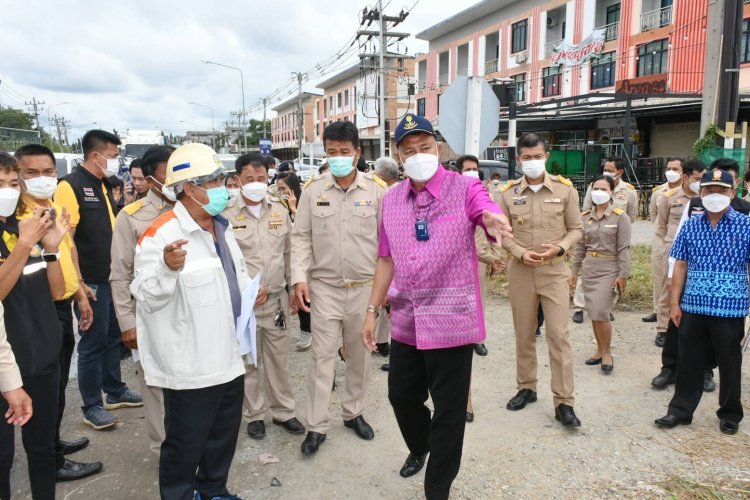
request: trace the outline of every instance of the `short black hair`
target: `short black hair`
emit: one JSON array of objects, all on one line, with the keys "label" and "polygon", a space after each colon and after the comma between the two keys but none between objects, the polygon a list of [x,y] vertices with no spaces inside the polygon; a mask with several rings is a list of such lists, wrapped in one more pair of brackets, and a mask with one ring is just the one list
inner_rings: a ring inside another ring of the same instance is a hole
[{"label": "short black hair", "polygon": [[534,148],[540,145],[540,144],[544,146],[545,152],[547,149],[547,145],[545,140],[539,135],[533,132],[529,132],[524,134],[520,136],[518,140],[516,149],[519,155],[522,148]]},{"label": "short black hair", "polygon": [[592,188],[594,183],[600,180],[604,180],[607,181],[611,191],[614,191],[615,187],[614,180],[612,177],[603,175],[598,175],[593,179],[591,184]]},{"label": "short black hair", "polygon": [[478,168],[479,164],[479,161],[477,157],[473,155],[465,155],[461,156],[457,159],[455,164],[458,169],[459,173],[463,171],[463,165],[465,161],[472,161],[476,163]]},{"label": "short black hair", "polygon": [[134,168],[139,168],[140,170],[142,163],[142,159],[140,158],[134,158],[131,162],[128,167],[128,171],[131,175]]},{"label": "short black hair", "polygon": [[613,163],[617,171],[618,170],[625,170],[625,162],[622,158],[616,157],[610,157],[606,158],[604,163]]},{"label": "short black hair", "polygon": [[359,147],[359,136],[357,127],[352,122],[345,120],[337,121],[330,124],[324,129],[323,138],[324,147],[327,140],[343,141],[351,142],[355,148]]},{"label": "short black hair", "polygon": [[0,151],[0,171],[7,173],[13,171],[17,171],[17,160],[11,155],[5,152]]},{"label": "short black hair", "polygon": [[276,167],[276,160],[273,156],[269,155],[264,155],[263,158],[264,165],[265,165],[267,170]]},{"label": "short black hair", "polygon": [[687,176],[691,175],[695,172],[702,172],[706,170],[706,166],[704,162],[698,159],[693,159],[688,161],[683,164],[683,174]]},{"label": "short black hair", "polygon": [[54,164],[56,164],[56,160],[53,152],[48,148],[42,145],[38,144],[27,144],[17,149],[14,154],[15,158],[20,161],[23,157],[28,156],[45,156],[49,157]]},{"label": "short black hair", "polygon": [[671,162],[675,161],[679,161],[680,163],[681,168],[684,168],[685,164],[685,160],[679,157],[668,157],[665,165]]},{"label": "short black hair", "polygon": [[255,168],[259,168],[261,167],[268,171],[267,163],[264,159],[263,156],[257,153],[246,153],[246,154],[239,156],[235,162],[235,166],[236,174],[241,175],[245,167],[249,165]]},{"label": "short black hair", "polygon": [[282,180],[286,183],[289,188],[293,191],[296,199],[299,200],[302,192],[300,179],[292,172],[284,172],[279,174],[277,181]]},{"label": "short black hair", "polygon": [[360,154],[356,167],[358,171],[363,172],[367,171],[369,168],[369,166],[363,157]]},{"label": "short black hair", "polygon": [[321,175],[325,172],[329,170],[329,166],[327,162],[325,162],[321,164],[318,170],[318,173]]},{"label": "short black hair", "polygon": [[81,141],[84,159],[88,159],[90,152],[100,152],[109,144],[113,144],[117,146],[121,145],[121,140],[117,135],[103,130],[96,129],[86,132]]},{"label": "short black hair", "polygon": [[713,161],[710,165],[709,169],[713,170],[717,169],[725,171],[734,171],[738,178],[740,174],[740,169],[739,165],[737,161],[731,158],[720,158]]},{"label": "short black hair", "polygon": [[168,162],[170,156],[174,152],[175,148],[171,146],[157,145],[151,147],[146,151],[141,159],[140,167],[141,167],[144,177],[153,176],[154,175],[159,164]]}]

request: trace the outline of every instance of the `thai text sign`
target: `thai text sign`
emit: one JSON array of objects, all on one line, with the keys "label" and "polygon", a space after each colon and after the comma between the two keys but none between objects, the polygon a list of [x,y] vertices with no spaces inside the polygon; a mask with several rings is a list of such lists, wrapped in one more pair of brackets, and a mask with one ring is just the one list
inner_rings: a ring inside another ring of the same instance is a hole
[{"label": "thai text sign", "polygon": [[659,74],[648,76],[621,80],[617,82],[616,93],[633,94],[663,94],[667,92],[667,74]]},{"label": "thai text sign", "polygon": [[563,41],[553,49],[553,53],[551,57],[551,66],[565,65],[568,66],[576,66],[581,64],[590,59],[599,57],[603,49],[605,41],[605,29],[594,29],[591,34],[577,45],[573,45]]}]

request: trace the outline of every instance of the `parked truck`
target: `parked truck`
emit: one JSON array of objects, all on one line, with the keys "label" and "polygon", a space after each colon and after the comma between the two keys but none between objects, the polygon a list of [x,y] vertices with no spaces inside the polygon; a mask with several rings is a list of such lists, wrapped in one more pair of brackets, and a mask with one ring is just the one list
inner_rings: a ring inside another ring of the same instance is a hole
[{"label": "parked truck", "polygon": [[122,145],[122,154],[126,159],[127,163],[134,158],[142,157],[147,149],[155,145],[166,145],[166,138],[162,130],[140,130],[128,129],[125,135],[121,137]]}]

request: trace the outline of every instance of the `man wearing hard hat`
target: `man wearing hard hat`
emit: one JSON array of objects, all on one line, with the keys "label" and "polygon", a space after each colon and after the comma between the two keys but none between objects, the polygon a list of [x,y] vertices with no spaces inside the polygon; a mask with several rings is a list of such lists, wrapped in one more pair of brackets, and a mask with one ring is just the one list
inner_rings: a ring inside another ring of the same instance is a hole
[{"label": "man wearing hard hat", "polygon": [[175,191],[177,199],[174,209],[157,218],[142,236],[136,250],[135,277],[130,289],[137,302],[137,339],[147,385],[163,387],[166,438],[161,447],[159,477],[161,498],[185,500],[196,498],[205,499],[230,497],[226,485],[241,422],[244,367],[234,326],[241,309],[241,292],[250,282],[242,254],[226,219],[219,215],[227,207],[228,195],[223,183],[222,162],[212,149],[202,144],[188,144],[177,149],[169,158],[165,186]]}]

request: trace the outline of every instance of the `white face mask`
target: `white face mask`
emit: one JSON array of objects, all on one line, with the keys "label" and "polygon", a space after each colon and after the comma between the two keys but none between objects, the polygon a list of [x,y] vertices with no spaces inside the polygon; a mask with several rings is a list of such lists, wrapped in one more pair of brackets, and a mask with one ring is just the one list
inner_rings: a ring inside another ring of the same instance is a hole
[{"label": "white face mask", "polygon": [[172,202],[175,203],[177,200],[177,196],[175,190],[174,192],[174,188],[163,185],[162,184],[161,191],[162,195],[167,199]]},{"label": "white face mask", "polygon": [[603,174],[603,175],[614,179],[618,176],[615,173],[604,171]]},{"label": "white face mask", "polygon": [[25,191],[35,198],[42,200],[51,199],[55,192],[57,185],[57,181],[56,177],[40,176],[33,178],[24,180],[27,190]]},{"label": "white face mask", "polygon": [[669,183],[674,183],[676,182],[681,178],[682,174],[672,170],[668,170],[664,173],[666,178]]},{"label": "white face mask", "polygon": [[594,204],[599,205],[605,204],[609,202],[611,198],[611,193],[597,189],[591,192],[591,197]]},{"label": "white face mask", "polygon": [[705,209],[713,213],[717,213],[722,211],[729,207],[731,200],[729,196],[717,193],[713,193],[702,197],[702,203]]},{"label": "white face mask", "polygon": [[18,202],[21,193],[19,189],[13,188],[0,188],[0,216],[5,217],[9,217],[15,212]]},{"label": "white face mask", "polygon": [[466,171],[461,174],[468,177],[470,177],[479,179],[479,172],[477,171]]},{"label": "white face mask", "polygon": [[241,193],[241,189],[240,189],[232,188],[234,189],[229,189],[227,190],[230,198],[236,198]]},{"label": "white face mask", "polygon": [[434,176],[438,169],[439,163],[438,155],[426,153],[418,153],[402,161],[406,175],[414,182],[423,183],[428,181]]},{"label": "white face mask", "polygon": [[112,159],[108,159],[104,157],[101,153],[100,156],[106,160],[106,163],[104,167],[97,162],[97,166],[101,169],[106,176],[110,177],[118,174],[120,166],[119,158]]},{"label": "white face mask", "polygon": [[254,202],[260,202],[265,198],[267,190],[267,184],[260,182],[252,182],[247,184],[243,185],[242,189],[242,193],[245,197]]},{"label": "white face mask", "polygon": [[543,175],[545,171],[546,160],[540,159],[536,160],[527,160],[522,162],[522,170],[525,176],[531,179],[537,179]]},{"label": "white face mask", "polygon": [[269,183],[271,178],[272,179],[276,174],[276,170],[272,168],[271,168],[269,170],[268,168]]},{"label": "white face mask", "polygon": [[700,191],[700,181],[696,181],[689,184],[689,189],[694,193],[698,194]]}]

